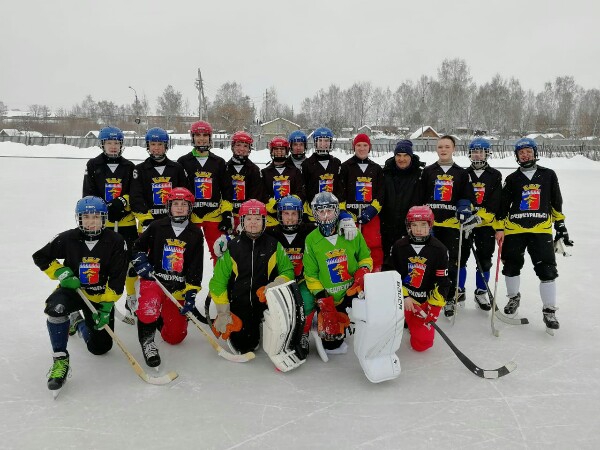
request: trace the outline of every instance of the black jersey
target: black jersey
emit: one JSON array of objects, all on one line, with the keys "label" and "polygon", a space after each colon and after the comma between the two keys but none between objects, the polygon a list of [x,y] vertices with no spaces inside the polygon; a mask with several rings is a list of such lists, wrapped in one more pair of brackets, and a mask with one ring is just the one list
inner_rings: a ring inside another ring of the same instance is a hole
[{"label": "black jersey", "polygon": [[[345,202],[345,209],[357,218],[364,207],[370,205],[376,208],[378,212],[381,210],[383,193],[383,168],[369,159],[361,160],[355,156],[342,163],[340,175],[343,187],[344,198],[338,199],[342,202]],[[362,170],[361,165],[364,165],[365,171]]]},{"label": "black jersey", "polygon": [[230,196],[227,200],[232,204],[233,212],[237,214],[242,203],[247,200],[254,199],[260,200],[262,197],[262,182],[260,170],[256,164],[249,160],[242,164],[237,163],[231,159],[226,164],[227,181],[231,184]]},{"label": "black jersey", "polygon": [[[81,288],[88,298],[96,302],[115,302],[122,296],[127,269],[126,246],[122,236],[109,229],[104,229],[92,247],[86,240],[82,232],[78,229],[71,229],[59,234],[43,247],[32,255],[34,263],[52,279],[56,279],[54,274],[61,266],[69,267],[81,282]],[[63,260],[62,264],[57,260]]]},{"label": "black jersey", "polygon": [[482,211],[483,216],[486,220],[486,225],[492,225],[494,220],[500,209],[501,194],[502,186],[502,176],[500,171],[488,166],[478,175],[476,170],[471,167],[467,169],[471,185],[473,189],[474,201],[473,205],[476,211]]},{"label": "black jersey", "polygon": [[267,228],[267,232],[277,239],[284,249],[289,258],[292,263],[296,280],[303,279],[303,264],[302,260],[304,253],[306,237],[315,228],[306,224],[300,224],[295,233],[285,233],[280,225],[271,228]]},{"label": "black jersey", "polygon": [[[343,192],[343,186],[340,178],[341,164],[339,159],[330,155],[328,159],[320,159],[316,153],[314,153],[302,163],[302,172],[306,196],[305,211],[312,222],[314,220],[309,206],[311,202],[316,194],[324,191],[331,192],[342,202],[344,197]],[[325,168],[322,163],[327,162]]]},{"label": "black jersey", "polygon": [[499,218],[504,220],[504,230],[506,234],[512,234],[528,232],[539,233],[552,233],[552,222],[556,220],[564,220],[565,216],[562,213],[562,197],[557,176],[553,170],[536,165],[535,171],[531,179],[525,175],[521,169],[519,169],[507,176],[502,191]]},{"label": "black jersey", "polygon": [[301,171],[293,167],[285,165],[279,169],[272,163],[265,168],[261,170],[261,174],[263,182],[263,198],[260,200],[265,203],[269,215],[267,225],[271,227],[277,225],[277,202],[282,198],[288,195],[296,195],[304,202],[305,196],[303,180]]},{"label": "black jersey", "polygon": [[[392,247],[391,254],[386,261],[385,269],[393,268],[401,275],[405,296],[409,296],[421,304],[427,301],[435,306],[443,306],[447,297],[450,284],[448,276],[448,250],[439,240],[432,236],[425,244],[412,244],[407,236],[399,240]],[[415,247],[420,249],[417,254]]]},{"label": "black jersey", "polygon": [[181,233],[177,235],[169,218],[163,218],[153,221],[150,225],[134,243],[132,252],[134,255],[139,252],[147,253],[149,262],[153,266],[155,275],[176,298],[180,300],[186,291],[192,289],[200,289],[203,273],[204,238],[201,229],[189,222],[187,224]]},{"label": "black jersey", "polygon": [[165,204],[166,198],[172,188],[179,187],[184,187],[189,189],[184,169],[179,163],[172,161],[167,158],[160,162],[156,161],[148,157],[145,161],[135,166],[131,185],[130,200],[132,210],[140,222],[150,219],[155,219],[165,217],[167,213]]},{"label": "black jersey", "polygon": [[226,169],[226,164],[224,159],[210,152],[202,165],[199,159],[190,152],[176,161],[183,166],[188,180],[188,185],[193,187],[192,193],[194,194],[195,200],[192,217],[192,222],[196,223],[204,221],[221,221],[221,212],[232,209],[227,199],[231,197],[229,191],[232,187],[227,178]]}]

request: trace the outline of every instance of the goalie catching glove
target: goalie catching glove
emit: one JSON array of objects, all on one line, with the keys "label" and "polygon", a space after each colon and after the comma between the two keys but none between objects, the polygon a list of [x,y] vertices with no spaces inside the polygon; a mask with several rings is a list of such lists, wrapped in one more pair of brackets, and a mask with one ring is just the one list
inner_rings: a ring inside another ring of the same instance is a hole
[{"label": "goalie catching glove", "polygon": [[[345,335],[345,330],[350,324],[350,320],[347,314],[337,311],[334,304],[334,300],[332,296],[322,296],[321,298],[317,298],[317,305],[319,309],[317,320],[317,329],[319,337],[327,341],[342,340]],[[316,295],[326,295],[324,292]]]}]

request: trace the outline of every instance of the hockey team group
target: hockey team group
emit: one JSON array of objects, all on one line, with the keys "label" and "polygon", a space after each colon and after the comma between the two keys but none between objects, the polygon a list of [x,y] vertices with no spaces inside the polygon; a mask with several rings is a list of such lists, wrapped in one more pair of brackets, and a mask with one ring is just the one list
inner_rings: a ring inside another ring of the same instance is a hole
[{"label": "hockey team group", "polygon": [[[376,353],[393,363],[403,329],[407,327],[412,349],[421,352],[433,346],[436,321],[441,312],[451,320],[466,297],[467,260],[473,252],[476,260],[474,301],[482,311],[491,311],[496,302],[488,286],[493,255],[497,248],[509,301],[503,306],[505,315],[514,318],[520,305],[520,275],[527,249],[540,284],[542,318],[548,330],[558,329],[555,280],[558,275],[555,254],[555,243],[572,246],[566,227],[558,178],[553,170],[539,166],[536,141],[525,137],[516,143],[514,151],[519,168],[505,178],[487,163],[492,150],[489,141],[478,137],[469,143],[470,168],[463,168],[454,163],[455,137],[445,135],[437,140],[438,161],[424,168],[409,139],[399,141],[383,168],[369,158],[372,142],[362,133],[353,138],[353,156],[343,163],[331,154],[335,135],[327,127],[314,130],[312,155],[308,157],[308,138],[301,130],[269,141],[271,163],[262,170],[249,159],[254,138],[244,130],[232,134],[229,162],[212,153],[212,125],[199,120],[190,129],[193,148],[176,162],[168,158],[169,137],[165,129],[153,128],[146,132],[147,159],[136,165],[122,156],[124,135],[117,127],[105,127],[99,132],[100,155],[88,161],[83,179],[83,197],[75,206],[77,227],[58,234],[32,256],[35,264],[59,285],[44,302],[54,361],[48,376],[48,388],[57,394],[69,374],[68,338],[78,334],[94,356],[104,354],[113,347],[115,313],[124,321],[136,325],[145,365],[155,368],[162,363],[155,337],[157,330],[165,343],[176,345],[185,339],[190,319],[210,325],[210,340],[220,338],[233,355],[251,354],[260,345],[282,373],[297,368],[307,359],[311,335],[320,358],[348,352],[345,337],[354,332],[354,350],[371,382],[393,378],[394,368],[376,367],[368,360]],[[202,285],[205,241],[214,267],[205,304],[195,304]],[[126,316],[113,307],[126,291]]]}]

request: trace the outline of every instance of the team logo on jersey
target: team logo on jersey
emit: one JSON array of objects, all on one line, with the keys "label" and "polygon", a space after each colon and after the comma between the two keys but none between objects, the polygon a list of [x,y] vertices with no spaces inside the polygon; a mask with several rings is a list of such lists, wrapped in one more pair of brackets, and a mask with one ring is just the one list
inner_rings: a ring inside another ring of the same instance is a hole
[{"label": "team logo on jersey", "polygon": [[201,200],[206,200],[212,198],[212,194],[213,180],[210,172],[196,172],[194,180],[195,194],[195,198]]},{"label": "team logo on jersey", "polygon": [[348,260],[345,249],[336,249],[325,253],[327,266],[329,271],[331,281],[335,284],[347,281],[352,278],[348,270]]},{"label": "team logo on jersey", "polygon": [[319,183],[319,192],[333,192],[333,184],[334,180],[333,179],[334,175],[332,174],[324,174],[320,176]]},{"label": "team logo on jersey", "polygon": [[452,197],[453,185],[453,175],[438,175],[435,181],[434,190],[434,200],[437,201],[447,202],[451,201]]},{"label": "team logo on jersey", "polygon": [[246,199],[245,190],[245,177],[242,175],[232,175],[233,197],[233,201],[243,201]]},{"label": "team logo on jersey", "polygon": [[273,181],[273,185],[274,199],[278,200],[290,194],[290,183],[289,176],[285,176],[281,175],[282,176],[275,176]]},{"label": "team logo on jersey", "polygon": [[473,183],[472,183],[474,191],[475,196],[476,204],[481,205],[483,202],[485,195],[485,183],[477,182]]},{"label": "team logo on jersey", "polygon": [[122,179],[116,178],[107,178],[105,184],[105,191],[104,189],[105,197],[105,202],[109,202],[118,197],[121,196],[122,190]]},{"label": "team logo on jersey", "polygon": [[361,202],[366,202],[370,203],[372,200],[372,189],[373,191],[372,183],[372,179],[369,177],[358,177],[356,183],[355,188],[356,186],[355,195],[356,201]]},{"label": "team logo on jersey", "polygon": [[520,205],[520,210],[522,211],[539,210],[540,204],[541,189],[539,184],[530,184],[523,187]]},{"label": "team logo on jersey", "polygon": [[302,272],[303,268],[302,258],[303,256],[303,248],[288,248],[284,250],[292,263],[294,270],[295,276],[300,276]]},{"label": "team logo on jersey", "polygon": [[185,245],[186,243],[177,239],[167,239],[163,249],[162,264],[163,270],[168,271],[181,273],[183,270]]},{"label": "team logo on jersey", "polygon": [[172,184],[170,181],[170,177],[152,177],[152,187],[153,201],[154,205],[164,205],[166,201],[166,198],[172,189]]},{"label": "team logo on jersey", "polygon": [[99,283],[100,273],[100,258],[90,257],[83,257],[81,262],[79,266],[79,278],[81,283],[85,285],[93,285]]},{"label": "team logo on jersey", "polygon": [[412,287],[417,289],[421,287],[423,280],[424,275],[427,267],[426,263],[427,259],[423,257],[416,256],[408,258],[408,274],[402,282]]}]

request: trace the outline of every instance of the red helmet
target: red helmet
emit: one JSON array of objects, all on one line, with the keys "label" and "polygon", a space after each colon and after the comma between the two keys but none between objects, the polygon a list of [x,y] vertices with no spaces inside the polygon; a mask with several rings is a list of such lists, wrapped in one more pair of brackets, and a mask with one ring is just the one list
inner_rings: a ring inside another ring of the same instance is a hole
[{"label": "red helmet", "polygon": [[248,133],[244,131],[237,131],[232,135],[231,142],[232,146],[237,142],[241,142],[246,143],[251,146],[253,142],[253,140],[252,136]]},{"label": "red helmet", "polygon": [[250,200],[243,202],[239,210],[239,216],[242,217],[248,215],[260,215],[266,218],[267,216],[267,210],[265,204],[259,201],[254,199],[250,199]]},{"label": "red helmet", "polygon": [[409,209],[406,218],[407,229],[408,227],[409,229],[410,223],[418,221],[426,221],[430,227],[433,227],[434,221],[434,214],[429,206],[414,206]]},{"label": "red helmet", "polygon": [[212,135],[213,131],[213,129],[211,125],[207,122],[203,121],[199,121],[194,123],[193,123],[190,128],[190,133],[192,136],[196,134],[207,134]]},{"label": "red helmet", "polygon": [[[182,223],[186,221],[191,215],[195,199],[194,195],[187,189],[182,187],[176,187],[171,190],[167,195],[166,202],[167,214],[173,222],[177,222]],[[172,202],[176,200],[183,200],[187,202],[189,206],[187,214],[183,216],[174,216],[171,210]]]},{"label": "red helmet", "polygon": [[286,149],[286,150],[290,148],[290,144],[289,143],[284,137],[276,136],[269,142],[268,147],[270,151],[274,148],[278,147],[282,147]]}]

